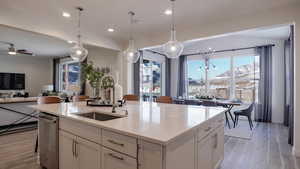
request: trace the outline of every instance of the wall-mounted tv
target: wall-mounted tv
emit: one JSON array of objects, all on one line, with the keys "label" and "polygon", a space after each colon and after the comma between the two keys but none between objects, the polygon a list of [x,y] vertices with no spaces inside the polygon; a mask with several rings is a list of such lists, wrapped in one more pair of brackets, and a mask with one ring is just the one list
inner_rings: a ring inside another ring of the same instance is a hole
[{"label": "wall-mounted tv", "polygon": [[25,90],[25,74],[19,73],[0,73],[0,90]]}]

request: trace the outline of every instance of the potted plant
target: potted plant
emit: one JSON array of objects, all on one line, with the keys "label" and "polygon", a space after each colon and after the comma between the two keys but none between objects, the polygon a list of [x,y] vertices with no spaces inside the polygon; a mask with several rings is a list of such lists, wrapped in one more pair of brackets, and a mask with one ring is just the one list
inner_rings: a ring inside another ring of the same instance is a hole
[{"label": "potted plant", "polygon": [[100,90],[101,86],[102,87],[100,83],[105,74],[107,74],[111,71],[110,70],[109,68],[101,68],[94,66],[93,62],[88,62],[90,63],[86,63],[82,64],[81,71],[81,75],[84,83],[86,80],[93,89],[93,97],[98,98],[99,98]]}]

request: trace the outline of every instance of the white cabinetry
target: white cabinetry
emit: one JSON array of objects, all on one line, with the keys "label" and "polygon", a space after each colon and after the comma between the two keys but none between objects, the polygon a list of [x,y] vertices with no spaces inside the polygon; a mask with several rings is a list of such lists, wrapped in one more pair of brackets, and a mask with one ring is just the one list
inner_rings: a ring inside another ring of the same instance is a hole
[{"label": "white cabinetry", "polygon": [[213,166],[212,161],[212,141],[211,137],[207,137],[203,139],[199,141],[198,140],[197,147],[197,153],[198,153],[197,157],[198,167],[197,169],[212,169]]},{"label": "white cabinetry", "polygon": [[100,145],[98,145],[94,143],[71,134],[60,130],[59,133],[59,168],[62,169],[101,169],[101,149]]},{"label": "white cabinetry", "polygon": [[126,135],[126,134],[96,127],[66,119],[60,120],[59,141],[59,163],[60,169],[215,169],[219,167],[224,157],[224,119],[222,114],[206,121],[198,128],[184,134],[165,144],[159,144],[148,140],[146,141],[140,138]]},{"label": "white cabinetry", "polygon": [[137,164],[136,159],[132,158],[128,156],[111,150],[104,147],[102,149],[102,169],[137,169]]},{"label": "white cabinetry", "polygon": [[59,168],[62,169],[78,169],[78,167],[76,164],[75,152],[74,145],[74,140],[76,140],[76,136],[70,134],[62,131],[59,131]]},{"label": "white cabinetry", "polygon": [[214,169],[218,168],[222,161],[224,157],[224,128],[223,126],[219,126],[218,128],[214,130],[207,136],[197,142],[197,169]]},{"label": "white cabinetry", "polygon": [[162,169],[163,167],[163,150],[161,145],[150,143],[145,141],[141,141],[139,145],[139,153],[138,151],[139,157],[139,162],[138,160],[139,165],[139,169]]},{"label": "white cabinetry", "polygon": [[213,139],[213,145],[212,154],[213,168],[218,168],[219,164],[220,165],[224,158],[224,127],[222,126],[220,127],[218,127],[214,132],[212,137]]},{"label": "white cabinetry", "polygon": [[78,137],[77,138],[76,147],[78,163],[79,169],[101,169],[101,149],[100,145],[97,144]]}]

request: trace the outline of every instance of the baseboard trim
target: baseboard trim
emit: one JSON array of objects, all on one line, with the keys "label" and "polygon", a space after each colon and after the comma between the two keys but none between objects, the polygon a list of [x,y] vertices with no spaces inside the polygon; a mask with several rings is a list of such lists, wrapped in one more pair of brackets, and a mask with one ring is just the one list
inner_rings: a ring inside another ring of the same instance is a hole
[{"label": "baseboard trim", "polygon": [[294,145],[292,149],[292,154],[295,156],[300,158],[300,151],[297,151]]}]

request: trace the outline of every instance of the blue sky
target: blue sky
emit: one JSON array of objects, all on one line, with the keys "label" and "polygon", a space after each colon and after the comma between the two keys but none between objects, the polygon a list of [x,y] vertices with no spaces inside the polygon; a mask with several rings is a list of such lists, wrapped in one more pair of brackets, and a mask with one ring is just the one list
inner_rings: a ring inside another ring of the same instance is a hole
[{"label": "blue sky", "polygon": [[[222,58],[212,59],[211,58],[210,63],[215,65],[217,69],[213,69],[209,74],[209,78],[214,77],[227,71],[230,70],[230,57],[226,57],[228,58]],[[204,79],[205,77],[204,71],[203,69],[199,70],[200,67],[204,68],[204,61],[196,60],[192,60],[188,61],[188,72],[189,78],[195,79],[198,80],[202,78]],[[254,57],[252,56],[246,56],[244,57],[235,57],[234,59],[234,63],[235,67],[238,67],[243,65],[252,64],[254,60]]]}]

